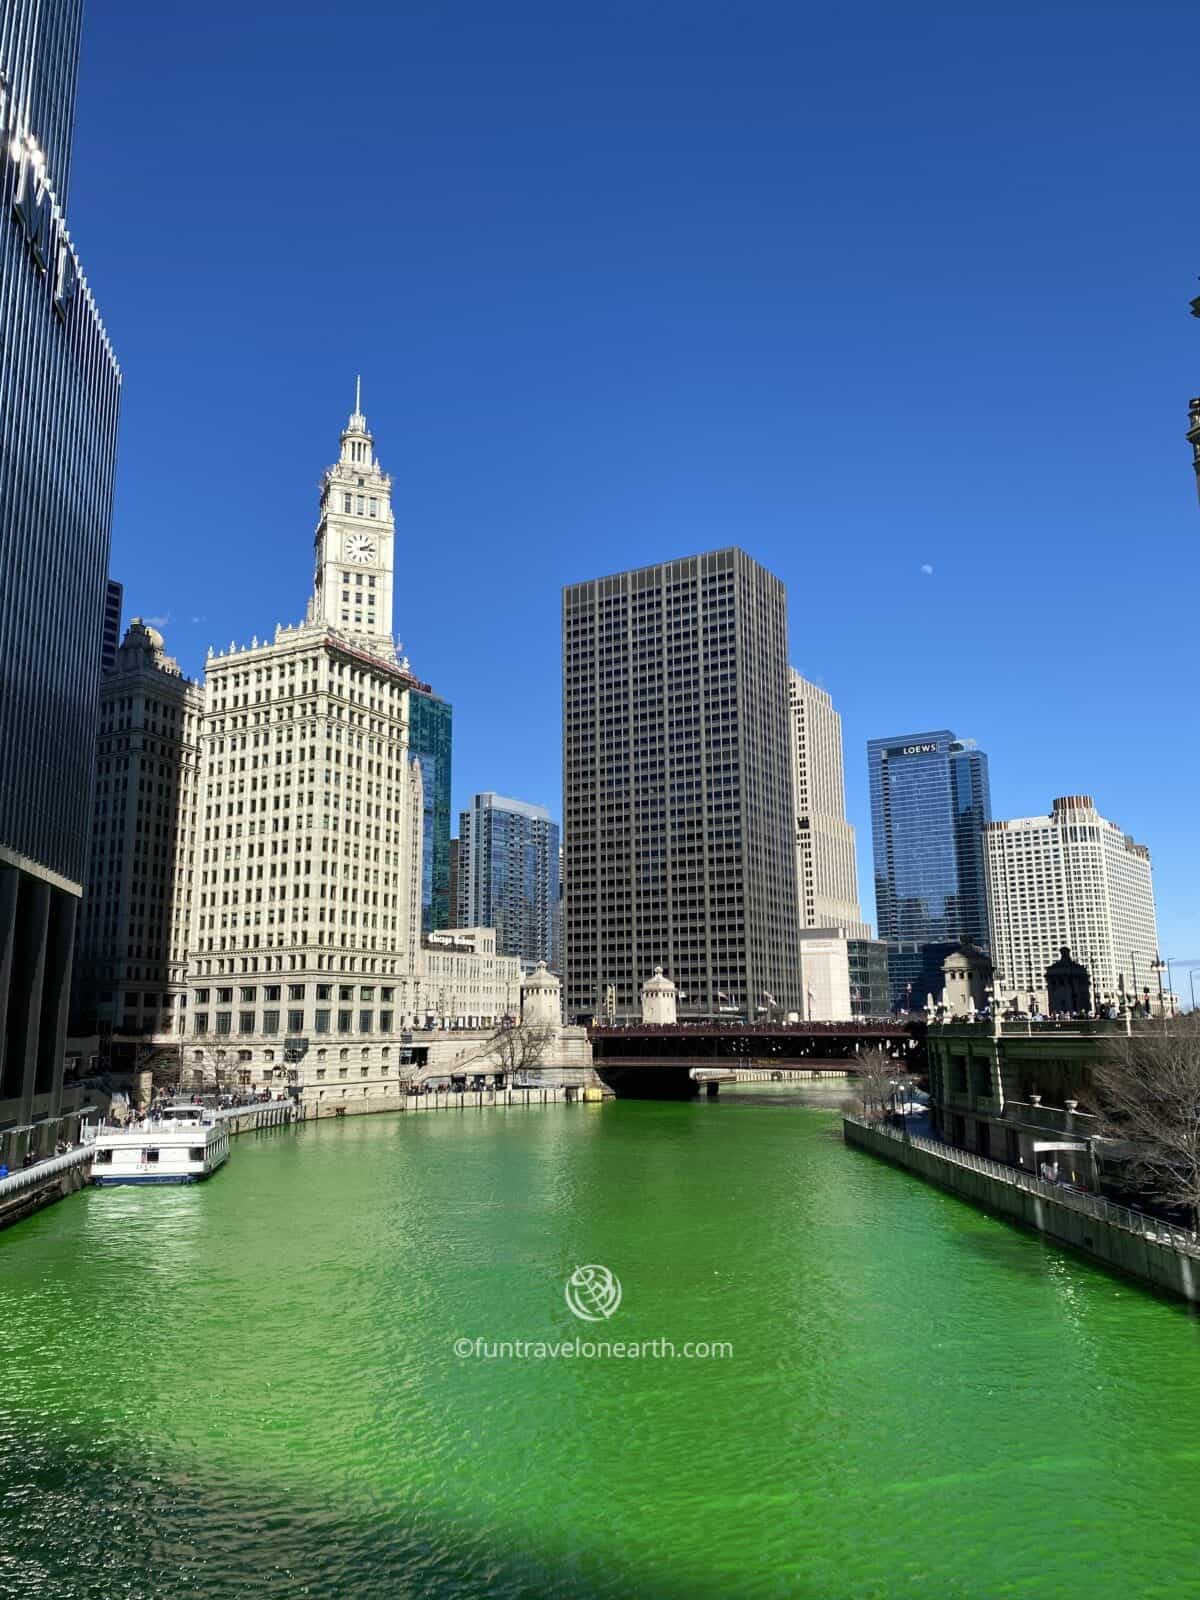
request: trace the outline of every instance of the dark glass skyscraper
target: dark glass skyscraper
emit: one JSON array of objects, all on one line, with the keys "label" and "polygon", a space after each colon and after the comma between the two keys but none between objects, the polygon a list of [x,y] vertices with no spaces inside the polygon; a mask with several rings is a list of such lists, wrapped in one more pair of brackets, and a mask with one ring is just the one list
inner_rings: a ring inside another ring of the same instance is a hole
[{"label": "dark glass skyscraper", "polygon": [[0,741],[4,775],[0,788],[0,1156],[11,1160],[29,1146],[52,1147],[63,1108],[62,1075],[74,929],[87,860],[121,375],[65,226],[65,202],[79,54],[80,0],[6,0],[0,16]]},{"label": "dark glass skyscraper", "polygon": [[422,931],[427,933],[453,926],[454,912],[450,897],[450,860],[452,705],[432,693],[413,691],[409,697],[409,728],[410,750],[421,766],[423,789]]},{"label": "dark glass skyscraper", "polygon": [[888,943],[892,1004],[898,1009],[924,1004],[927,992],[940,993],[939,961],[961,941],[969,939],[984,951],[989,947],[982,825],[991,817],[987,756],[946,729],[868,741],[868,755],[878,935]]}]

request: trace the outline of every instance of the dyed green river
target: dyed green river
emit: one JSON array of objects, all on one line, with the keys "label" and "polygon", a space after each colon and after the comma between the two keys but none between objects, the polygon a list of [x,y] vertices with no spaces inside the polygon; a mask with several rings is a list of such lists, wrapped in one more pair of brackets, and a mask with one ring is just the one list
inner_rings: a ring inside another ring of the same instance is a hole
[{"label": "dyed green river", "polygon": [[[730,1600],[934,1600],[1048,1597],[1129,1600],[1200,1594],[1200,1325],[1187,1314],[841,1145],[832,1112],[747,1088],[714,1104],[630,1104],[357,1119],[242,1139],[215,1180],[192,1189],[88,1191],[0,1236],[0,1594],[27,1600],[259,1596]],[[454,1342],[582,1339],[730,1342],[732,1359],[487,1359],[456,1356]],[[606,1264],[623,1284],[621,1307],[598,1327],[571,1315],[563,1285],[578,1263]]]}]

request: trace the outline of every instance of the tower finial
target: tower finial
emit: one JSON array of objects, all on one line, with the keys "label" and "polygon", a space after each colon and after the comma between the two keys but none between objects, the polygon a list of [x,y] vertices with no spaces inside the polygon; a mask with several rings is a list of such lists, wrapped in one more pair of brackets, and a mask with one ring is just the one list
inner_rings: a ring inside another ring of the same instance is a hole
[{"label": "tower finial", "polygon": [[361,375],[356,375],[356,391],[355,412],[361,415]]}]

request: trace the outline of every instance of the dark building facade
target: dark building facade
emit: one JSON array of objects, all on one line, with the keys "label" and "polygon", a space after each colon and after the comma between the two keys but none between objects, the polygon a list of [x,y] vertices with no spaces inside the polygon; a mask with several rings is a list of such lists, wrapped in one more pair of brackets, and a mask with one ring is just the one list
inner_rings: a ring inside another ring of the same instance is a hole
[{"label": "dark building facade", "polygon": [[888,943],[892,1007],[900,1011],[925,1004],[926,993],[940,994],[943,959],[965,938],[986,952],[989,947],[983,826],[991,817],[987,755],[944,729],[868,741],[868,756],[878,937]]},{"label": "dark building facade", "polygon": [[0,453],[0,742],[5,768],[0,790],[0,1158],[53,1145],[63,1106],[63,1059],[78,901],[86,875],[121,375],[66,228],[65,205],[79,53],[80,5],[59,0],[9,0],[0,12]]},{"label": "dark building facade", "polygon": [[563,593],[564,857],[567,1015],[602,1014],[611,987],[617,1017],[639,1017],[641,984],[661,965],[678,986],[680,1016],[740,1013],[755,1018],[759,1005],[801,1010],[788,684],[786,590],[781,582],[739,549],[729,548],[568,586]]},{"label": "dark building facade", "polygon": [[421,766],[423,789],[422,931],[426,933],[453,927],[454,909],[450,894],[450,864],[452,756],[452,705],[430,692],[414,690],[409,695],[409,730],[410,750]]},{"label": "dark building facade", "polygon": [[560,871],[559,827],[546,808],[485,791],[474,796],[469,810],[460,813],[457,920],[459,927],[487,927],[496,929],[498,953],[519,957],[527,967],[543,961],[552,969],[558,966],[559,875]]}]

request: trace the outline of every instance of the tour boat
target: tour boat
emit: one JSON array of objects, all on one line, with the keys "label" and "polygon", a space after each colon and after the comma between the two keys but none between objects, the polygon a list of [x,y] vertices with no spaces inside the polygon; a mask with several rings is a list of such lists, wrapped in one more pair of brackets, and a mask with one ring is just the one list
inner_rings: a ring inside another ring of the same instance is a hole
[{"label": "tour boat", "polygon": [[199,1181],[207,1177],[228,1158],[229,1132],[225,1119],[202,1105],[183,1103],[164,1106],[157,1120],[142,1119],[121,1129],[101,1129],[95,1138],[92,1180],[98,1186],[178,1184]]}]

